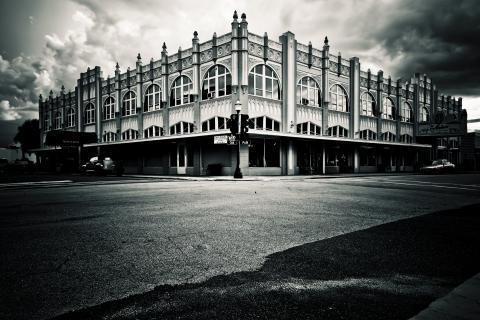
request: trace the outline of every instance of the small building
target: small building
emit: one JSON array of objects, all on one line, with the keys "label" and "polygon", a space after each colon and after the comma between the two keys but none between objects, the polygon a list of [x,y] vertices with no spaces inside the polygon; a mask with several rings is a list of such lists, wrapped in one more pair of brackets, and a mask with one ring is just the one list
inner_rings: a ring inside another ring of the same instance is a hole
[{"label": "small building", "polygon": [[[45,144],[47,132],[55,130],[96,133],[97,141],[83,145],[80,161],[97,154],[122,158],[127,172],[137,173],[205,175],[220,170],[215,174],[232,175],[236,166],[236,146],[217,143],[226,140],[214,137],[228,136],[227,121],[234,112],[237,102],[241,104],[241,114],[246,114],[251,118],[248,143],[240,145],[240,166],[244,175],[276,175],[321,174],[345,172],[412,171],[415,167],[436,157],[459,161],[458,138],[466,126],[466,115],[461,98],[445,97],[440,94],[430,78],[416,74],[409,80],[393,80],[381,71],[376,73],[362,69],[359,58],[332,54],[327,36],[320,48],[298,42],[292,32],[286,32],[276,40],[250,32],[245,13],[239,18],[235,11],[230,32],[201,42],[197,32],[193,32],[192,47],[169,54],[164,43],[160,59],[144,62],[139,53],[135,66],[122,71],[117,62],[114,77],[105,78],[99,66],[81,73],[74,90],[66,91],[63,87],[57,96],[52,91],[46,99],[39,98],[39,113],[43,148],[37,152],[41,163],[48,163],[48,159],[58,156],[59,149],[49,150]],[[455,127],[458,131],[448,131]]]}]

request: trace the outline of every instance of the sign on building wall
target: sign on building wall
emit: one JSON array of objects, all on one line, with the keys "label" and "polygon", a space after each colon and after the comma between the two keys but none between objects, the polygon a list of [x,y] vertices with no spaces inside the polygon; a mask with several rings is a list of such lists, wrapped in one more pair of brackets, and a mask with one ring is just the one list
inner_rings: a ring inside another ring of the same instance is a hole
[{"label": "sign on building wall", "polygon": [[462,115],[459,119],[455,119],[453,115],[444,116],[443,113],[437,113],[434,120],[435,123],[429,124],[419,124],[417,136],[439,136],[443,137],[452,136],[461,136],[466,134],[467,132],[466,117]]}]

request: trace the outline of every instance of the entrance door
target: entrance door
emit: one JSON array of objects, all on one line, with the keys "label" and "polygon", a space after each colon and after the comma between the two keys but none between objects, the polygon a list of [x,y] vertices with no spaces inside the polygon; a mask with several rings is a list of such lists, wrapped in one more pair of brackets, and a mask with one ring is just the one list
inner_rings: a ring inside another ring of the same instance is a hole
[{"label": "entrance door", "polygon": [[182,175],[186,174],[187,158],[187,154],[186,145],[184,144],[177,144],[177,174]]}]

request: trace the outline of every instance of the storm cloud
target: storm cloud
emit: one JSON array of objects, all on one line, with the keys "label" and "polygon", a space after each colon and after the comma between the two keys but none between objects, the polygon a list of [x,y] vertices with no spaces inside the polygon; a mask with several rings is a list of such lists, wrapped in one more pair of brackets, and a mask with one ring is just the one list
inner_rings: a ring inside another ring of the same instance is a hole
[{"label": "storm cloud", "polygon": [[[56,95],[64,84],[67,90],[73,90],[80,72],[85,72],[88,67],[101,66],[104,77],[113,75],[115,63],[119,61],[122,71],[135,66],[135,57],[139,51],[145,62],[160,58],[162,42],[166,42],[170,53],[176,52],[180,45],[183,49],[190,47],[193,30],[199,31],[200,42],[208,40],[215,31],[220,35],[229,31],[233,10],[246,13],[250,31],[260,35],[267,31],[270,39],[275,39],[284,32],[292,31],[300,42],[306,44],[311,40],[314,47],[321,49],[324,37],[329,36],[332,53],[342,52],[343,57],[359,56],[362,69],[384,70],[386,77],[409,79],[415,72],[429,75],[441,93],[457,96],[464,96],[464,101],[471,101],[480,107],[480,66],[477,62],[480,34],[480,8],[475,0],[401,0],[305,0],[294,5],[289,0],[280,0],[273,2],[239,2],[231,0],[219,2],[180,0],[168,3],[154,0],[116,1],[70,0],[69,4],[72,8],[68,22],[63,28],[39,35],[43,40],[43,47],[36,54],[22,53],[12,58],[12,53],[0,57],[0,121],[15,121],[38,117],[37,98],[41,92],[45,97],[51,89]],[[25,16],[25,24],[28,28],[44,22],[32,12]],[[62,15],[55,10],[64,3],[41,2],[47,11]],[[471,117],[480,117],[480,110],[464,103]]]},{"label": "storm cloud", "polygon": [[477,0],[461,0],[457,1],[445,0],[409,0],[398,2],[379,22],[378,29],[370,34],[385,50],[395,64],[391,64],[391,72],[402,77],[408,77],[414,72],[426,73],[430,76],[441,90],[450,94],[461,95],[480,95],[480,65],[478,61],[480,49],[480,7]]}]

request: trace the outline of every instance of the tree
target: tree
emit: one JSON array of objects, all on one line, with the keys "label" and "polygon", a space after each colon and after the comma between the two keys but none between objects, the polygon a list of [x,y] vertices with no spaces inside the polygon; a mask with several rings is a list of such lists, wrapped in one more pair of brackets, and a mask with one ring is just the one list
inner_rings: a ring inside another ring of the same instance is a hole
[{"label": "tree", "polygon": [[40,138],[39,119],[33,119],[31,120],[26,120],[22,125],[18,127],[18,131],[14,138],[14,142],[18,142],[21,144],[22,154],[22,158],[25,158],[25,152],[30,149],[37,148],[40,146]]}]

